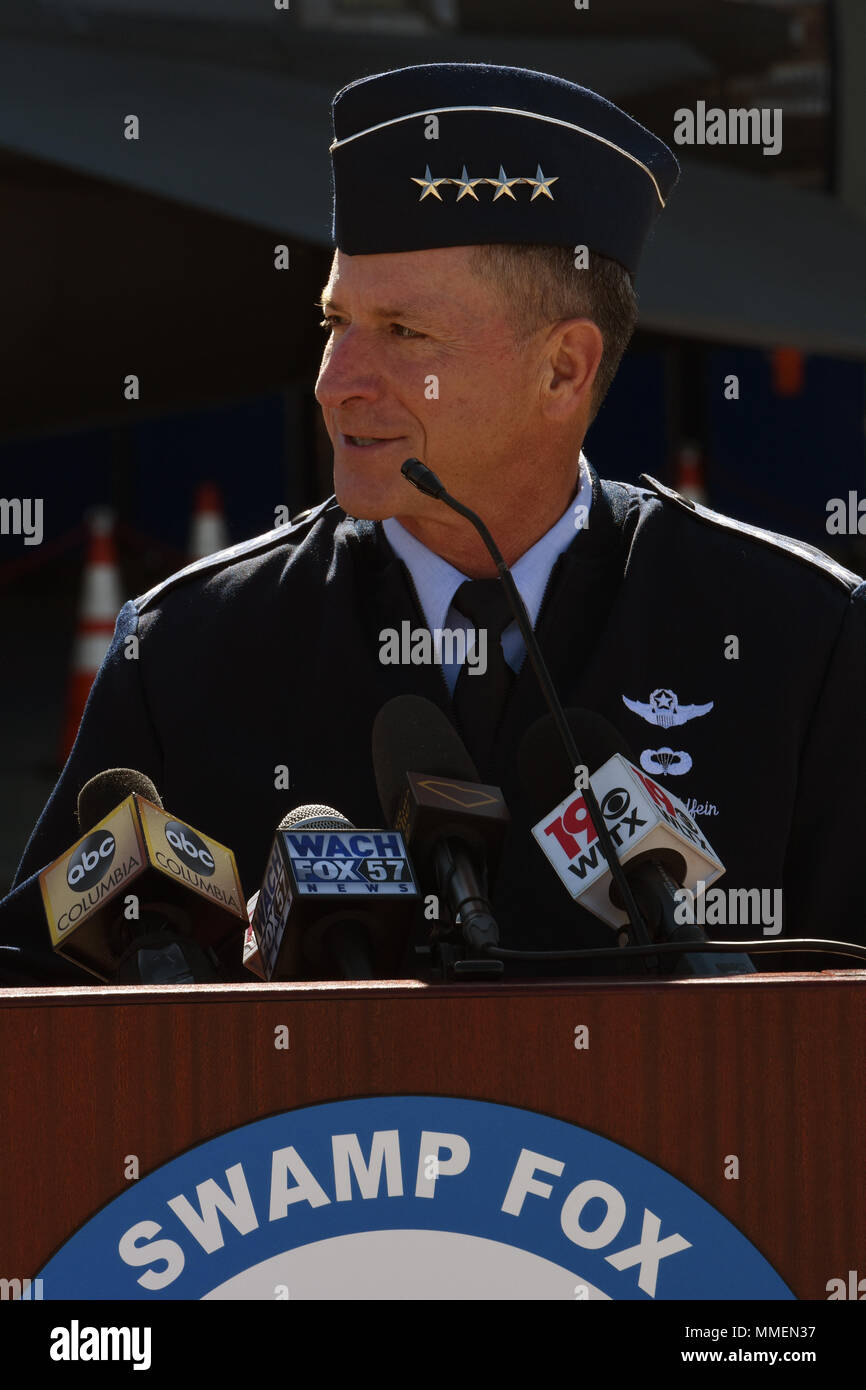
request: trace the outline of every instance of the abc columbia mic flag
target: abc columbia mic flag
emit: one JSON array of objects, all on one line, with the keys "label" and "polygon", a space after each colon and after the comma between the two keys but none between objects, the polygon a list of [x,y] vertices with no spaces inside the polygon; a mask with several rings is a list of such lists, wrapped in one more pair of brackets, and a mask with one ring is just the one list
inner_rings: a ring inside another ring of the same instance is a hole
[{"label": "abc columbia mic flag", "polygon": [[198,938],[218,951],[236,936],[239,948],[246,917],[241,887],[234,856],[229,849],[135,793],[127,797],[40,874],[39,881],[53,949],[104,981],[112,978],[122,951],[121,942],[129,895],[142,896],[142,909],[151,902],[171,912],[173,907],[194,913]]},{"label": "abc columbia mic flag", "polygon": [[[724,866],[682,803],[672,794],[617,753],[604,763],[589,779],[622,864],[626,865],[633,859],[656,858],[680,885],[694,893],[700,880],[705,888],[724,873]],[[581,790],[575,790],[533,827],[531,832],[571,896],[593,914],[615,928],[628,924],[627,914],[613,903],[609,894],[612,877]]]}]

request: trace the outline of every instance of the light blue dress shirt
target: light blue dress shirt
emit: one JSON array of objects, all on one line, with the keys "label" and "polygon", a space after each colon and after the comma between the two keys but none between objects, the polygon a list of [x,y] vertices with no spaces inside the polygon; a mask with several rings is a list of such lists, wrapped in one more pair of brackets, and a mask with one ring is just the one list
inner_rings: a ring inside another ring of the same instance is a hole
[{"label": "light blue dress shirt", "polygon": [[[473,624],[453,606],[453,600],[459,587],[468,579],[465,575],[415,538],[393,517],[383,521],[383,528],[390,545],[411,575],[430,632],[443,629],[471,631]],[[515,562],[511,569],[512,576],[525,605],[534,629],[550,575],[557,559],[573,540],[577,531],[587,525],[592,495],[592,486],[585,456],[581,452],[579,490],[557,522]],[[526,657],[526,648],[515,620],[502,633],[502,649],[507,663],[516,672]],[[449,691],[453,695],[461,664],[452,661],[442,667]]]}]

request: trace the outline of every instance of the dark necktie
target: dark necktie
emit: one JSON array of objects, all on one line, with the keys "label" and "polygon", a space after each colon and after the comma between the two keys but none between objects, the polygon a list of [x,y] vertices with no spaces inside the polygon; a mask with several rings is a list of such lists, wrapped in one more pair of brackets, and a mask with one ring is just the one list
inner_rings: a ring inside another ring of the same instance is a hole
[{"label": "dark necktie", "polygon": [[[465,581],[457,591],[453,601],[455,608],[486,634],[486,668],[483,674],[466,662],[459,672],[453,695],[453,706],[461,734],[482,778],[489,778],[491,756],[497,731],[514,676],[503,655],[501,640],[503,631],[513,620],[502,583],[497,579]],[[481,642],[476,634],[475,659],[477,663]]]}]

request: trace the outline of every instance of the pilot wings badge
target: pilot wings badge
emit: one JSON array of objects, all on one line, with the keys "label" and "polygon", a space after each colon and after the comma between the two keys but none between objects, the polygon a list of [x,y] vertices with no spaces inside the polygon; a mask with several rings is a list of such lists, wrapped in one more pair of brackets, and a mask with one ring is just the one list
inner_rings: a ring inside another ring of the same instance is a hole
[{"label": "pilot wings badge", "polygon": [[623,700],[627,707],[650,723],[665,728],[684,724],[693,718],[704,715],[713,709],[713,701],[703,704],[680,705],[676,693],[669,689],[660,688],[653,691],[649,698],[649,703],[633,700],[623,695]]}]

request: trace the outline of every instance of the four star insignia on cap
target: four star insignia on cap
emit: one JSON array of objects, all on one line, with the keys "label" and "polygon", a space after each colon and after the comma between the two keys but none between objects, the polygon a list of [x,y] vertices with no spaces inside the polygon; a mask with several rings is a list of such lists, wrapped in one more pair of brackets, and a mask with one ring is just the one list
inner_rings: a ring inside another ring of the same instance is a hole
[{"label": "four star insignia on cap", "polygon": [[446,178],[433,179],[428,163],[425,170],[425,177],[422,179],[412,177],[412,181],[420,185],[424,190],[420,196],[420,201],[431,194],[441,201],[441,196],[438,191],[438,185],[453,181]]},{"label": "four star insignia on cap", "polygon": [[428,163],[425,170],[425,178],[411,178],[423,189],[419,201],[431,195],[443,202],[442,196],[439,192],[439,186],[443,184],[455,184],[460,190],[455,201],[459,201],[467,195],[479,201],[474,188],[479,184],[489,184],[496,189],[492,201],[504,196],[516,199],[511,187],[516,184],[528,184],[534,187],[529,202],[543,194],[553,202],[551,185],[558,180],[558,176],[545,177],[539,163],[535,178],[527,177],[518,177],[508,178],[501,164],[497,178],[481,177],[469,179],[465,163],[460,178],[443,177],[434,179]]},{"label": "four star insignia on cap", "polygon": [[460,180],[450,180],[460,187],[460,191],[457,196],[457,202],[467,195],[472,196],[477,202],[477,195],[474,191],[475,186],[480,183],[487,182],[482,178],[468,179],[466,164],[464,164]]},{"label": "four star insignia on cap", "polygon": [[558,180],[558,176],[554,176],[546,179],[540,165],[538,165],[535,179],[525,178],[524,182],[530,184],[535,185],[533,193],[531,194],[530,201],[534,200],[539,194],[544,193],[549,199],[553,200],[553,195],[550,191],[550,185]]},{"label": "four star insignia on cap", "polygon": [[515,195],[512,191],[512,185],[524,181],[522,178],[516,178],[508,179],[505,173],[502,165],[500,165],[499,176],[497,179],[487,179],[488,183],[497,188],[492,201],[495,201],[504,194],[514,199]]}]

